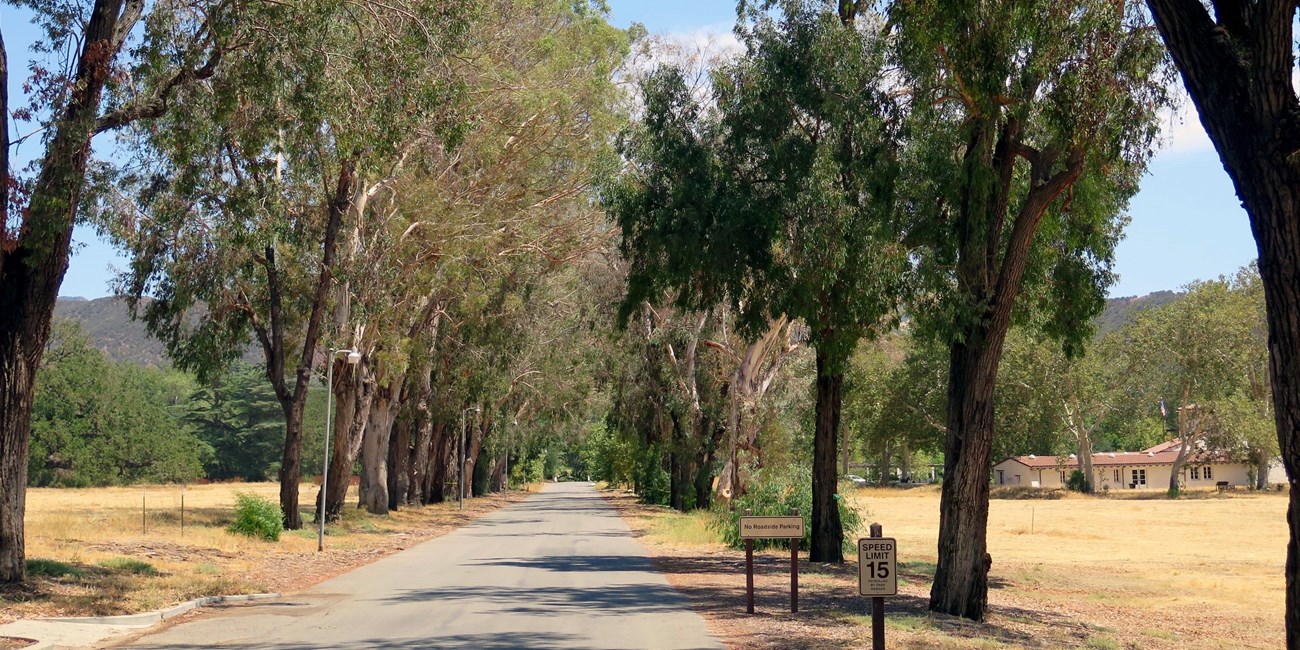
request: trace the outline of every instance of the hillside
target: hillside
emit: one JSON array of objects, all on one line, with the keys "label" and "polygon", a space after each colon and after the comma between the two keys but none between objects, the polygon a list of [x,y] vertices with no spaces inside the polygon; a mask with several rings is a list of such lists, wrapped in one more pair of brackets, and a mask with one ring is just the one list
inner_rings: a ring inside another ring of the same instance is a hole
[{"label": "hillside", "polygon": [[[128,362],[143,366],[164,367],[169,365],[162,343],[148,336],[143,323],[130,318],[125,299],[118,297],[109,297],[94,299],[59,297],[55,309],[55,319],[64,318],[78,322],[95,347],[105,353],[110,360],[117,362]],[[259,364],[263,362],[260,348],[251,345],[242,358],[249,363]]]},{"label": "hillside", "polygon": [[1142,296],[1109,298],[1103,313],[1096,318],[1097,336],[1102,336],[1134,321],[1140,312],[1168,304],[1179,298],[1183,294],[1171,291],[1158,291]]},{"label": "hillside", "polygon": [[[61,298],[56,303],[55,318],[67,318],[77,321],[96,347],[105,353],[111,360],[149,366],[160,367],[168,364],[162,344],[147,335],[142,323],[130,319],[125,302],[122,298],[110,297],[89,300],[82,298]],[[1139,312],[1170,303],[1182,294],[1171,291],[1161,291],[1141,296],[1112,298],[1108,300],[1104,311],[1097,319],[1098,337],[1133,321]],[[246,361],[257,364],[262,362],[259,349],[251,348],[244,356]]]},{"label": "hillside", "polygon": [[163,345],[158,341],[148,336],[142,323],[131,319],[124,299],[116,297],[92,299],[59,297],[55,309],[55,317],[77,321],[94,346],[106,354],[111,361],[128,362],[144,366],[163,367],[168,365]]}]

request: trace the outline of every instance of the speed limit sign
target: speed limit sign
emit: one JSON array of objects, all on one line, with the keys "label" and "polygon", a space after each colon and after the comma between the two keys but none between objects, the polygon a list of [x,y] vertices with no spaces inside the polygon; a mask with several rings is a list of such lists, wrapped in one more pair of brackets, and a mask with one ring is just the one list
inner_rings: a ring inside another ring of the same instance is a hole
[{"label": "speed limit sign", "polygon": [[897,595],[897,577],[896,542],[895,538],[872,537],[874,538],[861,538],[858,542],[860,595],[877,597]]}]

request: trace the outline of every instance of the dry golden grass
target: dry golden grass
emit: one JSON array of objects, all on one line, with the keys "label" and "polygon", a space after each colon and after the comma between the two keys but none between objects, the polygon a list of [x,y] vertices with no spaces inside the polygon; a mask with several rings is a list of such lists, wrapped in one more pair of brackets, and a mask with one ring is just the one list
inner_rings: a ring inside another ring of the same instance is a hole
[{"label": "dry golden grass", "polygon": [[278,502],[278,483],[76,489],[29,489],[26,510],[26,549],[31,577],[26,585],[0,589],[0,622],[30,616],[81,616],[121,614],[153,610],[200,596],[280,591],[301,588],[442,533],[495,508],[525,498],[521,492],[468,500],[462,513],[453,503],[403,509],[381,517],[353,508],[354,495],[350,495],[341,523],[327,527],[326,553],[317,553],[317,530],[311,522],[316,486],[302,484],[299,501],[304,510],[305,529],[284,532],[278,542],[267,542],[228,532],[237,493],[250,493]]},{"label": "dry golden grass", "polygon": [[[1007,581],[1010,589],[1047,601],[1066,594],[1160,616],[1176,611],[1199,610],[1245,620],[1274,629],[1280,637],[1282,629],[1287,500],[1282,493],[1207,493],[1177,500],[1106,498],[1069,495],[1059,500],[991,500],[988,549],[994,560],[992,578]],[[938,525],[938,488],[906,490],[861,490],[852,496],[869,521],[881,521],[886,536],[898,537],[901,556],[912,561],[935,562]]]},{"label": "dry golden grass", "polygon": [[[906,489],[846,488],[846,494],[863,515],[863,523],[881,522],[885,535],[899,540],[900,596],[888,601],[887,647],[905,650],[1051,648],[1181,649],[1187,647],[1229,649],[1282,647],[1283,643],[1283,568],[1285,561],[1287,499],[1285,493],[1215,492],[1190,494],[1179,500],[1063,495],[1058,499],[992,500],[988,539],[992,563],[989,620],[978,624],[925,611],[936,558],[939,492],[937,486]],[[742,554],[701,537],[701,515],[679,515],[665,509],[632,505],[627,497],[613,498],[672,581],[709,620],[712,629],[734,647],[784,647],[831,648],[869,646],[870,619],[865,599],[856,596],[856,557],[841,567],[806,565],[801,570],[801,612],[795,616],[779,609],[788,591],[788,554],[767,552],[759,563],[760,614],[743,614],[743,575],[736,574]]]}]

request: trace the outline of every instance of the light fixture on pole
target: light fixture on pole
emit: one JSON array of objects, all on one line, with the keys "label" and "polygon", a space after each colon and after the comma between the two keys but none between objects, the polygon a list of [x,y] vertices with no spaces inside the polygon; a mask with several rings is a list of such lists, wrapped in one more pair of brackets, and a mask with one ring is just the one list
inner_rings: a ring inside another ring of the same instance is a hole
[{"label": "light fixture on pole", "polygon": [[466,461],[465,456],[464,440],[465,436],[465,414],[471,411],[477,413],[481,410],[477,407],[470,407],[463,410],[461,420],[460,437],[458,447],[458,458],[459,462],[458,475],[458,497],[459,509],[463,509],[464,487],[464,473]]},{"label": "light fixture on pole", "polygon": [[333,384],[332,379],[334,358],[340,354],[347,354],[346,360],[349,365],[354,365],[358,364],[362,356],[359,351],[352,349],[331,349],[327,362],[327,401],[326,422],[324,434],[324,457],[320,495],[320,503],[317,517],[319,525],[318,542],[318,552],[323,550],[323,543],[325,531],[327,488],[329,466]]}]

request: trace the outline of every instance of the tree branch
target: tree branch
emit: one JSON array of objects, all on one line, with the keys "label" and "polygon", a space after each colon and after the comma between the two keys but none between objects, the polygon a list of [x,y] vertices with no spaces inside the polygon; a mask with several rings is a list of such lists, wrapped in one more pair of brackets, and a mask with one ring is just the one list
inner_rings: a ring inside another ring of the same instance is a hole
[{"label": "tree branch", "polygon": [[176,89],[184,85],[210,78],[214,74],[224,51],[215,47],[206,62],[201,68],[179,70],[163,83],[153,95],[146,97],[140,97],[115,111],[100,117],[92,134],[97,134],[116,129],[141,119],[158,118],[166,112],[171,96]]}]

